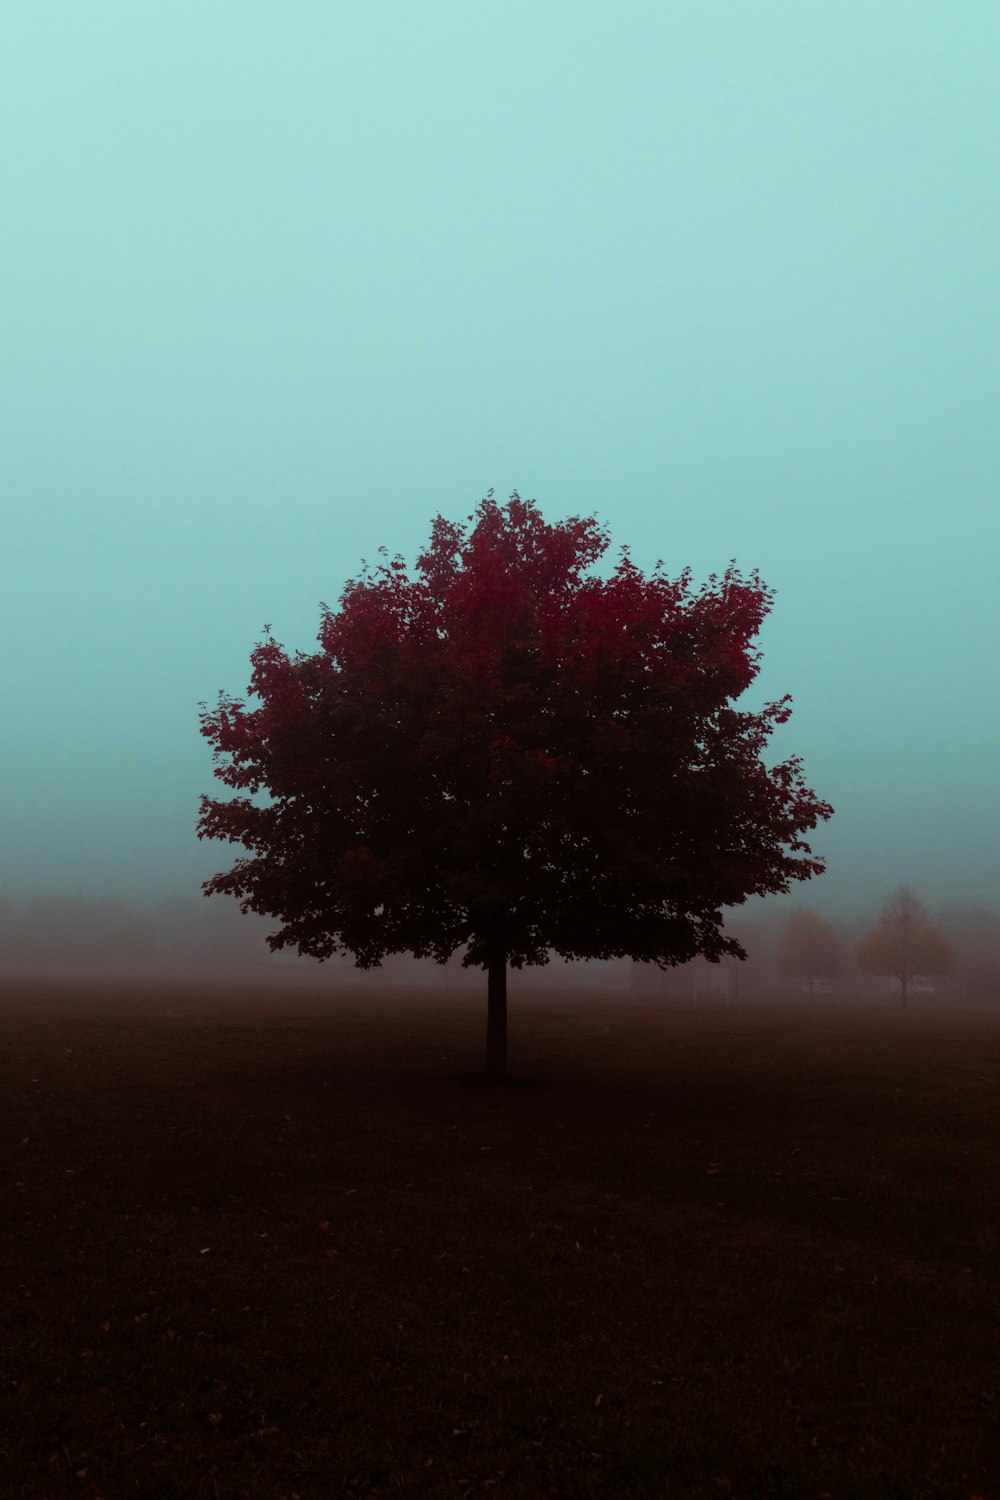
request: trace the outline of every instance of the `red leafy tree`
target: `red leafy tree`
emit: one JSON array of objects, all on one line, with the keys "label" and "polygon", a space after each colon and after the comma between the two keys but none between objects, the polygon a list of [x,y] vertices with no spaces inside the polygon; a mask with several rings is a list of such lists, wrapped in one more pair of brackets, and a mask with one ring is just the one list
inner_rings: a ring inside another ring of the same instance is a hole
[{"label": "red leafy tree", "polygon": [[688,570],[671,580],[660,565],[646,577],[624,551],[609,577],[593,572],[610,539],[594,518],[547,524],[533,501],[496,502],[491,491],[465,526],[438,517],[414,570],[387,554],[345,586],[337,611],[323,605],[319,652],[292,656],[267,633],[251,654],[253,707],[222,693],[214,712],[202,705],[201,730],[214,749],[215,774],[239,796],[225,802],[202,797],[198,836],[231,841],[252,852],[203,886],[282,923],[267,942],[318,958],[349,952],[363,969],[398,951],[445,962],[454,952],[487,971],[487,1074],[505,1074],[507,968],[546,963],[553,952],[566,959],[631,957],[667,967],[701,955],[746,957],[740,943],[723,932],[722,909],[823,871],[800,835],[833,811],[804,785],[797,757],[767,769],[760,758],[773,728],[790,717],[788,696],[751,713],[730,706],[758,673],[758,655],[752,644],[773,598],[755,573],[745,579],[733,568],[693,591]]}]

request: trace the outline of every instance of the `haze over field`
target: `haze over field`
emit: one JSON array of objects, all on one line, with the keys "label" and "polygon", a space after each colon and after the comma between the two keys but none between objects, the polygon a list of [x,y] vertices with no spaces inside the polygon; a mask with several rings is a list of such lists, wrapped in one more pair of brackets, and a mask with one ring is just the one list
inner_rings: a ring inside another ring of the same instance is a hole
[{"label": "haze over field", "polygon": [[844,919],[875,911],[889,889],[906,879],[934,910],[955,902],[1000,908],[996,566],[1000,317],[1000,112],[995,73],[1000,17],[994,4],[802,5],[570,4],[196,5],[71,7],[38,0],[9,8],[0,63],[2,109],[4,546],[0,555],[5,778],[0,806],[0,885],[14,902],[60,891],[148,906],[197,893],[233,851],[194,839],[199,793],[216,792],[196,706],[222,688],[242,695],[265,623],[288,648],[314,649],[320,610],[382,545],[414,558],[436,513],[464,518],[488,488],[536,497],[547,519],[595,513],[642,567],[693,568],[696,582],[734,559],[778,591],[753,704],[791,692],[795,714],[773,741],[774,758],[800,753],[808,782],[837,812],[811,839],[829,871],[787,898]]}]

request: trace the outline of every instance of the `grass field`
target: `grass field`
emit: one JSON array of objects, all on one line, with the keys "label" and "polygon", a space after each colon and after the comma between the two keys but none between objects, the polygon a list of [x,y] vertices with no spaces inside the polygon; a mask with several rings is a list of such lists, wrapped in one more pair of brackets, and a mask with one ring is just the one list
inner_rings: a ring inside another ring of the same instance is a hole
[{"label": "grass field", "polygon": [[203,989],[6,982],[0,989],[4,1254],[0,1495],[23,1497],[374,1497],[817,1497],[1000,1497],[1000,1173],[1000,1013],[780,1007],[711,1012],[605,999],[511,996],[510,1086],[483,1083],[484,996],[458,993]]}]

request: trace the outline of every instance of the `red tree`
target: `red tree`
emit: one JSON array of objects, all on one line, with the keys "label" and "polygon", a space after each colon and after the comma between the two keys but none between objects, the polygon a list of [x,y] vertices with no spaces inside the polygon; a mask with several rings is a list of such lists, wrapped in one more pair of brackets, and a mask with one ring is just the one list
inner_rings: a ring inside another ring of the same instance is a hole
[{"label": "red tree", "polygon": [[319,652],[290,656],[268,633],[252,652],[254,709],[223,693],[214,712],[202,706],[202,732],[214,748],[215,775],[240,795],[226,802],[202,797],[198,835],[241,844],[252,853],[204,885],[282,923],[267,942],[319,958],[349,951],[362,969],[397,951],[446,961],[457,950],[488,973],[487,1073],[506,1072],[506,967],[546,963],[552,951],[567,959],[633,957],[668,967],[699,955],[746,957],[738,941],[724,934],[721,909],[823,871],[800,836],[832,811],[804,786],[797,757],[767,769],[760,758],[771,731],[791,714],[788,696],[751,713],[729,706],[755,678],[759,657],[752,643],[773,598],[755,573],[745,580],[733,567],[694,592],[688,570],[672,581],[661,566],[645,577],[625,552],[608,578],[590,571],[610,543],[597,521],[578,517],[553,525],[515,493],[504,507],[490,493],[465,526],[439,518],[412,575],[398,556],[348,582],[337,610],[323,606]]}]

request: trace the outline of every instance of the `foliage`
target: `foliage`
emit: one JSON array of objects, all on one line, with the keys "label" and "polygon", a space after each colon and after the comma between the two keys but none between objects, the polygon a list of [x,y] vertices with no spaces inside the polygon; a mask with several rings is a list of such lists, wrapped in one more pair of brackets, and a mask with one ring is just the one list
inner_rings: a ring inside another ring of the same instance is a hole
[{"label": "foliage", "polygon": [[790,913],[783,924],[779,941],[778,964],[781,973],[801,976],[808,979],[811,991],[815,978],[831,978],[840,972],[841,966],[840,942],[834,925],[811,909],[801,908]]},{"label": "foliage", "polygon": [[909,981],[918,976],[932,976],[950,972],[953,966],[952,950],[946,939],[931,922],[926,909],[909,886],[901,885],[887,899],[876,922],[864,935],[857,948],[857,962],[862,971],[870,974],[891,976],[899,980],[905,1005]]},{"label": "foliage", "polygon": [[730,706],[757,676],[758,656],[752,644],[773,599],[755,572],[745,579],[733,566],[695,591],[688,570],[671,580],[660,565],[646,577],[625,551],[607,577],[592,570],[610,543],[597,520],[577,517],[552,525],[515,493],[503,507],[489,493],[465,526],[438,517],[414,571],[388,553],[345,586],[338,610],[323,606],[319,652],[292,656],[268,633],[252,652],[251,706],[225,694],[200,716],[220,781],[240,795],[229,801],[202,798],[198,836],[240,843],[251,853],[205,883],[205,892],[235,895],[244,910],[274,915],[282,925],[267,941],[322,959],[349,951],[363,968],[396,951],[445,960],[459,950],[468,966],[545,964],[551,950],[567,959],[632,956],[667,966],[701,955],[744,957],[740,943],[723,933],[722,909],[823,871],[801,836],[833,811],[804,785],[797,757],[767,769],[761,758],[772,730],[791,715],[788,696],[753,713]]}]

